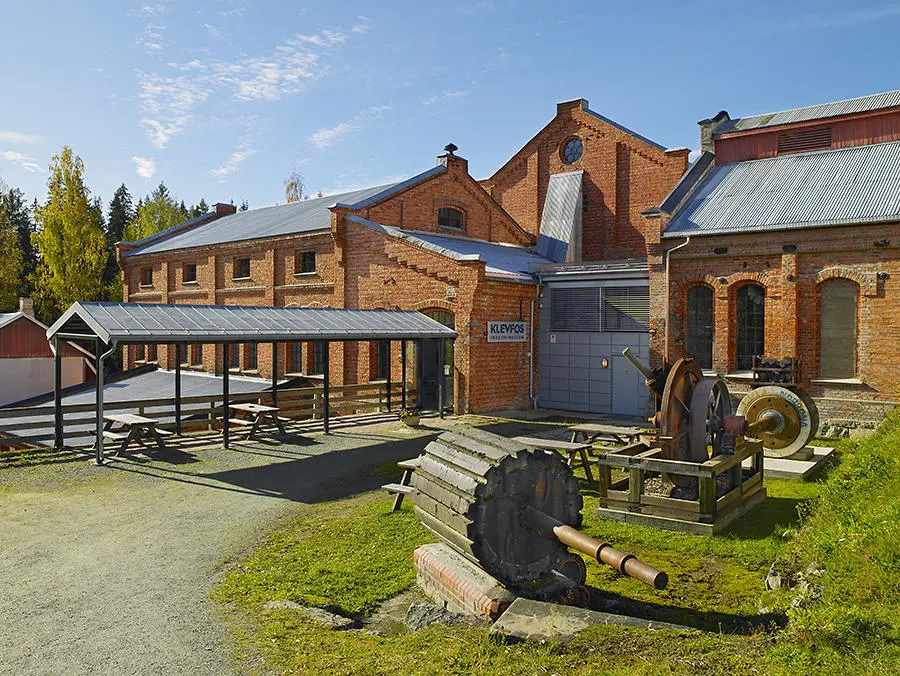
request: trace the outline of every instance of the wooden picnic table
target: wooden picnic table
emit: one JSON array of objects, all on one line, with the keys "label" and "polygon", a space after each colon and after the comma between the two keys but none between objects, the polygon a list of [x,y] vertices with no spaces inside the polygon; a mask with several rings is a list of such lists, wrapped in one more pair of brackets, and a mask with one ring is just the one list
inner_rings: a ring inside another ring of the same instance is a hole
[{"label": "wooden picnic table", "polygon": [[[157,420],[130,413],[104,414],[105,425],[103,431],[104,438],[123,442],[113,455],[125,452],[132,441],[137,441],[142,444],[146,437],[154,440],[159,449],[164,449],[164,444],[161,437],[172,433],[157,429]],[[121,425],[118,429],[112,429],[115,424]]]},{"label": "wooden picnic table", "polygon": [[531,448],[547,450],[554,452],[566,459],[569,467],[573,467],[577,456],[579,456],[584,469],[586,477],[589,482],[593,483],[594,479],[590,467],[590,462],[587,453],[587,449],[591,448],[591,443],[580,443],[526,436],[517,436],[512,439]]},{"label": "wooden picnic table", "polygon": [[252,403],[238,403],[236,404],[231,404],[230,408],[240,413],[244,413],[252,416],[250,419],[238,417],[230,418],[230,422],[236,424],[250,427],[249,433],[246,439],[250,440],[259,429],[261,425],[268,421],[274,424],[282,435],[286,433],[282,424],[282,420],[278,415],[280,409],[276,407]]},{"label": "wooden picnic table", "polygon": [[635,428],[628,428],[609,425],[586,423],[569,427],[572,443],[580,440],[585,443],[592,443],[599,440],[625,445],[631,444],[641,435],[650,433],[650,430]]}]

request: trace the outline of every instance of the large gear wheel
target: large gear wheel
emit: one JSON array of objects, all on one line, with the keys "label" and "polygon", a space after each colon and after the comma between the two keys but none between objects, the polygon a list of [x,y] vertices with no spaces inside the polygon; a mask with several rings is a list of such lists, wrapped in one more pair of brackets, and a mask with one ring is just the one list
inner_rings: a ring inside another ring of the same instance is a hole
[{"label": "large gear wheel", "polygon": [[742,399],[737,408],[737,414],[744,417],[748,426],[765,419],[773,421],[771,429],[758,435],[763,444],[765,455],[769,457],[784,458],[792,455],[807,445],[814,436],[818,427],[818,410],[807,393],[799,394],[789,389],[778,386],[763,386],[753,390]]}]

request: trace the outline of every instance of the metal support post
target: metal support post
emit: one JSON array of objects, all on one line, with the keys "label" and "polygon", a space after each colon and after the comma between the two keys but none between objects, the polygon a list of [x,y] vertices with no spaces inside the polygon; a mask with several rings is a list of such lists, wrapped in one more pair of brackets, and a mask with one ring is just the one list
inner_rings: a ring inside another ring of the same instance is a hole
[{"label": "metal support post", "polygon": [[175,382],[174,386],[175,390],[175,413],[176,433],[179,437],[182,433],[181,412],[181,377],[182,345],[179,343],[175,345]]},{"label": "metal support post", "polygon": [[391,390],[392,386],[391,373],[392,369],[391,350],[391,341],[387,340],[387,371],[386,378],[387,392],[386,401],[387,411],[391,413]]},{"label": "metal support post", "polygon": [[323,407],[323,429],[325,434],[329,434],[329,416],[330,412],[329,389],[330,354],[330,341],[324,341],[324,362],[323,385],[324,392]]},{"label": "metal support post", "polygon": [[445,359],[445,341],[442,339],[438,339],[438,406],[440,419],[444,417],[444,403],[445,367],[444,363]]},{"label": "metal support post", "polygon": [[404,410],[407,406],[407,363],[406,365],[407,357],[407,341],[403,340],[401,343],[401,374],[402,384],[401,405]]},{"label": "metal support post", "polygon": [[58,338],[54,338],[51,345],[54,357],[54,445],[57,450],[61,450],[64,445],[62,398],[61,389],[62,391],[62,377],[61,346]]},{"label": "metal support post", "polygon": [[230,352],[230,344],[223,344],[223,438],[223,447],[228,450],[229,446],[229,374],[230,366],[229,362]]},{"label": "metal support post", "polygon": [[277,408],[278,405],[278,343],[273,341],[272,346],[272,405]]}]

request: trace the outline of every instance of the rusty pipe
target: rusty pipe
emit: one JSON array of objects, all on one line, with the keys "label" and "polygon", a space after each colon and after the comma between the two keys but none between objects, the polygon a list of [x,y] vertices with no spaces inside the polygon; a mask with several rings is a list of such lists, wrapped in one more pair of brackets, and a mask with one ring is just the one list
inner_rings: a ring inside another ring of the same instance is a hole
[{"label": "rusty pipe", "polygon": [[607,543],[597,540],[545,513],[532,507],[524,507],[520,512],[521,518],[526,525],[541,534],[554,537],[564,544],[580,552],[595,558],[600,562],[615,568],[623,574],[651,585],[660,590],[666,588],[668,581],[668,575],[638,560],[634,555],[621,552]]},{"label": "rusty pipe", "polygon": [[726,432],[735,436],[744,436],[758,440],[760,434],[779,434],[784,428],[784,418],[779,412],[772,410],[767,410],[762,413],[756,421],[749,424],[743,416],[726,416],[724,423],[724,428]]},{"label": "rusty pipe", "polygon": [[637,370],[648,380],[652,377],[653,373],[650,367],[642,362],[630,348],[626,347],[622,353]]}]

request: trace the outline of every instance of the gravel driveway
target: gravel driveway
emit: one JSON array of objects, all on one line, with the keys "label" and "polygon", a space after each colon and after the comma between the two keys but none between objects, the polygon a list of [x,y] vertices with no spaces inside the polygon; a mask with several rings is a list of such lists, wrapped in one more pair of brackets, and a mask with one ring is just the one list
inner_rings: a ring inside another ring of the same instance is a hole
[{"label": "gravel driveway", "polygon": [[299,513],[314,504],[377,488],[384,479],[365,469],[376,464],[417,455],[428,438],[399,433],[396,423],[311,436],[303,446],[259,442],[235,444],[230,452],[215,446],[180,447],[155,460],[123,459],[98,468],[83,460],[0,471],[0,673],[208,674],[233,672],[229,638],[217,619],[217,610],[207,596],[226,566],[282,519]]}]

